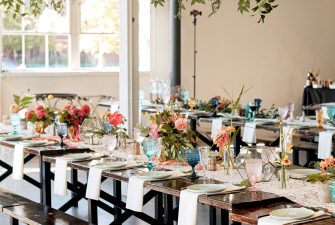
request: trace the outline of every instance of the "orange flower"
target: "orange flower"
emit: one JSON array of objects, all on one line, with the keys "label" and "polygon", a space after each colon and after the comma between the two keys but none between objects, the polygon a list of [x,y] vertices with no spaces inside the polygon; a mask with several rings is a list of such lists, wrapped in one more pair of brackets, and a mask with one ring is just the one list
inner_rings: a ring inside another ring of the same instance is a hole
[{"label": "orange flower", "polygon": [[288,166],[292,163],[291,162],[287,155],[286,154],[282,160],[282,163],[283,165]]}]

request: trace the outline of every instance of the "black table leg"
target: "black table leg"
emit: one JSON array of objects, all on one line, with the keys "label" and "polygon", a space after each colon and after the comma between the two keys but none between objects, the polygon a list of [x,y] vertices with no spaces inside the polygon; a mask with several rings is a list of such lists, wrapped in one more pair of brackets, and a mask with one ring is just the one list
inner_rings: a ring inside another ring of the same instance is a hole
[{"label": "black table leg", "polygon": [[294,149],[293,147],[293,155],[292,153],[293,161],[293,165],[299,165],[299,151],[300,153],[299,149]]},{"label": "black table leg", "polygon": [[162,193],[158,193],[155,198],[155,219],[159,221],[161,221],[163,218],[163,200]]},{"label": "black table leg", "polygon": [[[71,182],[74,186],[78,186],[78,171],[75,169],[71,168]],[[76,203],[72,206],[74,207],[78,207],[78,203]],[[76,194],[72,193],[71,194],[72,198],[76,196]]]},{"label": "black table leg", "polygon": [[[117,201],[121,202],[122,200],[121,182],[122,181],[114,180],[113,180],[113,194]],[[122,210],[116,206],[114,205],[115,214],[114,215],[114,219],[116,219],[121,216],[122,212]]]},{"label": "black table leg", "polygon": [[212,206],[209,206],[209,224],[211,225],[215,225],[217,224],[216,217],[216,208]]},{"label": "black table leg", "polygon": [[10,218],[10,225],[19,225],[19,221],[15,218]]},{"label": "black table leg", "polygon": [[240,147],[242,144],[241,131],[240,127],[236,127],[236,128],[238,131],[238,132],[234,140],[234,156],[237,157],[239,155],[240,151]]},{"label": "black table leg", "polygon": [[228,210],[225,210],[221,209],[221,225],[229,225],[229,214]]},{"label": "black table leg", "polygon": [[40,200],[42,204],[46,205],[51,207],[52,203],[51,202],[51,175],[50,168],[51,166],[49,162],[43,161],[43,156],[40,156],[40,181],[41,185],[40,194]]},{"label": "black table leg", "polygon": [[174,218],[173,211],[173,196],[167,194],[163,194],[164,208],[164,224],[167,225],[173,225]]},{"label": "black table leg", "polygon": [[89,221],[88,222],[92,224],[98,224],[98,221],[97,202],[96,200],[88,199],[87,198],[88,206],[88,215],[89,213],[88,217]]},{"label": "black table leg", "polygon": [[233,225],[241,225],[242,223],[241,222],[237,222],[234,221],[230,224]]}]

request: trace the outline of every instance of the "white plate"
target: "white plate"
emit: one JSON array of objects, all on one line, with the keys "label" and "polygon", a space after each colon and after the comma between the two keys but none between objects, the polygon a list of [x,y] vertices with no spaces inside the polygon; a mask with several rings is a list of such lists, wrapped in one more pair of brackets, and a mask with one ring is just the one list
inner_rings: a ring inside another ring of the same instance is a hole
[{"label": "white plate", "polygon": [[4,134],[5,135],[0,135],[0,141],[16,141],[21,139],[22,137],[22,135],[18,135]]},{"label": "white plate", "polygon": [[197,193],[211,193],[220,192],[224,190],[225,189],[224,185],[220,184],[196,184],[194,185],[188,186],[187,189],[192,192]]},{"label": "white plate", "polygon": [[94,155],[91,153],[73,153],[69,154],[62,156],[63,159],[73,161],[78,161],[88,159],[92,157]]},{"label": "white plate", "polygon": [[94,165],[95,167],[103,169],[113,169],[122,168],[127,166],[127,162],[113,161],[115,162],[112,161],[108,162],[100,162]]},{"label": "white plate", "polygon": [[47,144],[49,142],[46,140],[23,140],[25,141],[21,141],[20,144],[24,145],[23,146],[29,147],[38,146],[36,147],[40,146],[43,146]]},{"label": "white plate", "polygon": [[171,176],[172,176],[172,172],[170,171],[150,171],[148,172],[140,172],[136,175],[140,178],[152,180],[158,180],[165,179]]},{"label": "white plate", "polygon": [[315,169],[309,169],[305,168],[307,169],[293,169],[289,170],[289,176],[292,178],[305,178],[310,175],[313,174],[320,173],[320,171]]},{"label": "white plate", "polygon": [[308,218],[314,215],[315,212],[312,210],[305,208],[284,208],[282,209],[278,209],[271,212],[270,211],[270,216],[275,219],[284,220],[299,220]]}]

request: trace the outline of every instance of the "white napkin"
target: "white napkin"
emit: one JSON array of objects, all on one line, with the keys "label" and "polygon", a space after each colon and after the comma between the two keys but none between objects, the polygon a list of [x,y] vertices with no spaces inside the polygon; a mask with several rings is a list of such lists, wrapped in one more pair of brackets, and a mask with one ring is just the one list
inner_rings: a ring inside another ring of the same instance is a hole
[{"label": "white napkin", "polygon": [[19,144],[16,144],[14,149],[13,160],[13,179],[18,180],[22,180],[24,175],[23,169],[24,171],[24,146]]},{"label": "white napkin", "polygon": [[244,127],[243,136],[242,140],[247,143],[256,143],[256,127],[257,123],[253,122],[246,122]]},{"label": "white napkin", "polygon": [[214,138],[217,132],[222,126],[223,118],[221,117],[222,118],[218,118],[212,119],[211,135],[211,138]]},{"label": "white napkin", "polygon": [[60,157],[59,156],[56,160],[55,169],[54,190],[54,193],[60,195],[64,196],[67,195],[67,160],[64,159]]},{"label": "white napkin", "polygon": [[[134,211],[141,212],[143,211],[143,200],[144,186],[144,182],[150,180],[148,179],[144,179],[136,176],[132,176],[129,178],[128,185],[126,206],[126,208]],[[174,171],[172,176],[171,176],[165,179],[173,179],[179,177],[185,176],[187,174],[178,171]],[[157,181],[159,180],[154,180]]]},{"label": "white napkin", "polygon": [[[263,217],[259,219],[258,220],[258,225],[283,225],[295,222],[297,222],[300,220],[281,220],[275,219],[270,216],[265,216],[267,217]],[[311,217],[307,219],[310,219],[321,216],[325,214],[325,212],[321,211],[317,211],[319,212],[315,212],[315,214]]]},{"label": "white napkin", "polygon": [[332,138],[335,131],[323,131],[319,133],[318,153],[318,158],[320,159],[324,159],[330,156],[331,156],[332,148]]},{"label": "white napkin", "polygon": [[200,193],[195,193],[191,192],[186,189],[187,190],[182,190],[180,193],[179,209],[178,218],[178,224],[187,225],[196,225],[197,217],[197,216],[198,196],[202,194]]},{"label": "white napkin", "polygon": [[100,196],[100,192],[101,180],[103,169],[94,167],[91,167],[89,170],[89,174],[87,184],[86,194],[86,198],[97,200],[99,200]]},{"label": "white napkin", "polygon": [[136,176],[131,176],[129,179],[128,185],[127,198],[126,204],[126,208],[134,211],[141,212],[143,211],[143,199],[144,187],[144,183],[146,180],[147,179],[143,179]]}]

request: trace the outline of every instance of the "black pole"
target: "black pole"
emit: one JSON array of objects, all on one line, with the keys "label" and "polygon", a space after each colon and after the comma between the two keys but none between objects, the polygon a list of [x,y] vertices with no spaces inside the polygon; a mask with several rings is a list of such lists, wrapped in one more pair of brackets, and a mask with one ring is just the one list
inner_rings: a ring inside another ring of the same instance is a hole
[{"label": "black pole", "polygon": [[196,33],[197,17],[198,15],[202,16],[202,12],[197,10],[194,10],[189,14],[193,16],[193,22],[192,22],[194,26],[194,65],[193,82],[194,93],[193,96],[195,100],[196,98],[196,56],[197,52],[196,43]]},{"label": "black pole", "polygon": [[[181,37],[180,18],[177,16],[179,7],[178,0],[170,0],[170,13],[169,17],[170,23],[170,84],[172,88],[174,88],[181,85]],[[172,89],[171,91],[175,93],[178,89]]]}]

